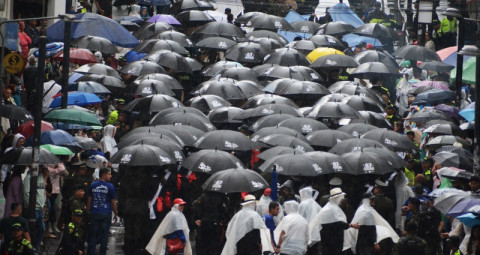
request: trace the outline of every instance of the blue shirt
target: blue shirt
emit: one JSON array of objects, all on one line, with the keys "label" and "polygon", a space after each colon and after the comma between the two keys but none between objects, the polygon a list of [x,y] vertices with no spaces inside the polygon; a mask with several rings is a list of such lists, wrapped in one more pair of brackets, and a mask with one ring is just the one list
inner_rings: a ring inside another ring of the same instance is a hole
[{"label": "blue shirt", "polygon": [[116,199],[116,195],[114,187],[111,183],[103,181],[96,181],[91,184],[89,189],[87,195],[92,198],[91,209],[93,213],[111,213],[112,210],[111,205],[111,200]]},{"label": "blue shirt", "polygon": [[273,233],[276,227],[275,223],[272,216],[268,214],[265,214],[262,219],[264,220],[266,227],[270,230],[271,238],[271,239],[274,243],[276,245],[274,237],[274,233]]}]

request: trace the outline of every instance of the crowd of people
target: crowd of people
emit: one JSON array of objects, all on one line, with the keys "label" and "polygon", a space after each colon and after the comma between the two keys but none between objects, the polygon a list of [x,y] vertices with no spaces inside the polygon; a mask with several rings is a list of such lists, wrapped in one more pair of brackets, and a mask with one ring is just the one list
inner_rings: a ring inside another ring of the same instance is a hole
[{"label": "crowd of people", "polygon": [[[1,165],[0,175],[5,201],[5,212],[0,222],[1,254],[39,254],[48,238],[62,238],[55,254],[107,254],[111,223],[125,226],[124,254],[218,254],[227,255],[282,254],[286,255],[321,254],[400,254],[480,254],[480,225],[468,225],[434,206],[443,189],[468,191],[475,197],[480,191],[480,176],[470,174],[463,178],[444,177],[442,169],[453,166],[473,173],[472,145],[474,132],[468,128],[459,129],[469,123],[457,111],[468,107],[472,101],[470,84],[463,84],[461,101],[456,106],[452,99],[418,104],[414,97],[432,88],[417,85],[425,80],[453,91],[449,71],[420,69],[422,63],[408,59],[399,59],[396,73],[387,76],[355,77],[345,68],[311,68],[311,79],[332,90],[344,84],[357,87],[355,91],[309,97],[297,94],[267,101],[272,104],[286,104],[316,120],[317,130],[285,131],[312,143],[312,150],[327,151],[350,136],[359,137],[370,130],[350,129],[330,145],[326,136],[317,144],[310,141],[310,136],[325,129],[330,131],[357,123],[367,123],[367,129],[386,128],[408,139],[414,148],[394,153],[395,160],[400,161],[395,170],[380,174],[320,174],[314,177],[279,175],[277,183],[273,174],[264,172],[259,167],[269,159],[259,158],[259,154],[272,147],[258,142],[254,150],[226,150],[240,160],[239,164],[256,171],[271,183],[271,187],[253,192],[223,193],[203,190],[202,186],[210,175],[182,166],[183,154],[187,157],[200,150],[193,145],[181,145],[177,163],[163,166],[140,165],[129,166],[130,157],[113,163],[111,159],[127,145],[124,141],[136,136],[143,141],[160,138],[162,143],[177,145],[175,132],[187,133],[196,140],[207,131],[194,128],[194,132],[177,123],[172,131],[135,132],[168,114],[158,116],[156,111],[131,109],[143,98],[135,89],[143,79],[155,79],[155,73],[140,77],[121,71],[131,63],[126,57],[96,51],[94,55],[100,65],[105,65],[121,75],[123,88],[102,96],[102,102],[86,105],[86,109],[100,120],[103,127],[66,127],[65,131],[79,140],[90,139],[93,145],[59,157],[60,163],[41,165],[37,176],[28,165],[19,165],[4,161],[31,144],[32,138],[17,131],[18,122],[1,117]],[[46,20],[39,28],[34,20],[27,23],[19,22],[19,52],[26,62],[25,71],[7,76],[3,94],[3,104],[21,106],[32,112],[37,94],[34,89],[37,76],[43,76],[47,84],[61,83],[62,68],[54,57],[47,57],[44,70],[38,70],[38,55],[34,55],[39,36],[46,31]],[[214,75],[205,75],[199,69],[188,75],[164,66],[167,76],[184,88],[175,92],[172,101],[191,105],[183,111],[195,111],[207,119],[218,106],[214,104],[203,108],[193,104],[197,85],[211,78],[222,80],[222,68]],[[374,113],[368,109],[357,109],[378,117],[344,118],[309,114],[324,103],[337,102],[348,105],[347,96],[369,98],[381,113]],[[425,48],[437,50],[456,45],[458,21],[450,15],[441,20],[433,19],[425,39]],[[237,131],[254,140],[259,119],[271,112],[253,117],[213,123],[208,130],[221,129]],[[342,40],[342,35],[335,35],[341,44],[338,49],[353,57],[370,52],[385,54],[395,62],[389,53],[394,51],[393,41],[382,48],[362,42],[352,47]],[[190,47],[187,54],[206,70],[225,61],[225,52]],[[381,10],[382,4],[377,2],[361,16],[364,22],[385,24],[400,31],[395,20]],[[79,14],[97,9],[98,14],[112,18],[111,1],[81,1]],[[258,77],[247,77],[260,88],[280,77],[261,76],[260,63],[241,63],[225,68],[243,66],[258,72]],[[462,153],[467,163],[448,165],[433,156],[443,152]],[[442,135],[457,135],[448,147],[431,146],[429,142]],[[146,20],[152,16],[155,8],[142,5],[134,15]],[[233,108],[252,109],[265,103],[253,104],[246,99],[233,101]],[[334,21],[327,10],[325,17],[312,16],[310,20],[322,24]],[[37,178],[35,204],[30,204],[31,178]],[[244,28],[243,24],[236,21],[231,10],[226,9],[227,22]],[[26,219],[33,216],[35,220],[34,232]],[[48,85],[40,95],[47,95],[54,85]],[[179,31],[191,32],[195,29],[178,26]],[[282,44],[275,39],[266,38],[271,45]],[[80,66],[71,63],[70,74]],[[296,37],[289,47],[300,41],[308,41]],[[345,152],[363,149],[363,145],[358,146]],[[165,12],[166,8],[161,7],[156,12]],[[278,127],[278,122],[265,128]],[[310,52],[299,49],[298,54]],[[417,38],[412,38],[411,43],[416,44]],[[270,129],[263,136],[271,135]]]}]

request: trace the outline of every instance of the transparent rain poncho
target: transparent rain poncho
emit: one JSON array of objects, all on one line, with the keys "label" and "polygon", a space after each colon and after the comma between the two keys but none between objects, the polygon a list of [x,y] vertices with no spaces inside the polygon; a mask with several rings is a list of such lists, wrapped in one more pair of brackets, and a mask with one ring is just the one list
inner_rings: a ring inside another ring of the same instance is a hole
[{"label": "transparent rain poncho", "polygon": [[[318,193],[316,191],[310,187],[305,187],[299,191],[301,200],[301,203],[299,204],[298,213],[301,215],[310,223],[313,219],[320,211],[322,208],[315,200]],[[314,191],[316,192],[315,196],[313,195]]]},{"label": "transparent rain poncho", "polygon": [[[299,255],[303,255],[307,249],[308,235],[308,223],[298,212],[299,204],[295,201],[288,201],[284,203],[286,215],[280,223],[275,230],[274,235],[276,239],[280,238],[280,233],[285,232],[282,243],[281,248],[281,254]],[[278,239],[275,243],[279,243]]]}]

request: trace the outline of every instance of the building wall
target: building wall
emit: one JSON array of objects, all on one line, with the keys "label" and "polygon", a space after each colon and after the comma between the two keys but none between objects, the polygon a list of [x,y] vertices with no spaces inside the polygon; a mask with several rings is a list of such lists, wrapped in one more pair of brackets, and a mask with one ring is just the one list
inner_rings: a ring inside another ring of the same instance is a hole
[{"label": "building wall", "polygon": [[[43,2],[47,2],[46,11],[46,15],[49,16],[57,16],[60,14],[64,14],[65,12],[65,0],[49,0]],[[13,19],[17,17],[14,17],[14,5],[17,0],[5,0],[5,7],[4,11],[0,11],[0,17],[3,17],[9,19]],[[75,0],[71,1],[75,3]],[[21,17],[24,18],[28,18],[26,17]],[[50,21],[53,22],[55,21]]]}]

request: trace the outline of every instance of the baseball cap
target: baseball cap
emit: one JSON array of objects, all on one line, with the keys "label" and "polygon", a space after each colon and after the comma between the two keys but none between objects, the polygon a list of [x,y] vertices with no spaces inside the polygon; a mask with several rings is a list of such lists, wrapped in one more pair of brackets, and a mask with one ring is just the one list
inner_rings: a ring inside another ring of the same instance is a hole
[{"label": "baseball cap", "polygon": [[11,230],[14,231],[22,231],[23,229],[22,225],[19,223],[15,223],[11,226]]},{"label": "baseball cap", "polygon": [[179,204],[179,205],[183,205],[187,203],[182,199],[180,198],[176,198],[175,200],[174,198],[174,205]]},{"label": "baseball cap", "polygon": [[77,216],[83,216],[84,214],[83,210],[79,209],[76,209],[72,214],[72,215]]},{"label": "baseball cap", "polygon": [[269,188],[265,189],[263,194],[266,196],[270,196],[271,194],[271,190],[272,189]]}]

